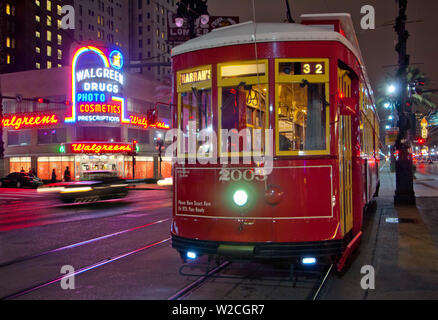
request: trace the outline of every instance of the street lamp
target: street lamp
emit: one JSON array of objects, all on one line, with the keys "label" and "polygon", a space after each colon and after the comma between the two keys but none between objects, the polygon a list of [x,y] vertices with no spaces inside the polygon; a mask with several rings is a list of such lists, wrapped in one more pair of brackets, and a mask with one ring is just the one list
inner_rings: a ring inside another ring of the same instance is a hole
[{"label": "street lamp", "polygon": [[387,90],[388,94],[392,95],[393,94],[396,92],[397,88],[394,84],[390,84],[387,88]]}]

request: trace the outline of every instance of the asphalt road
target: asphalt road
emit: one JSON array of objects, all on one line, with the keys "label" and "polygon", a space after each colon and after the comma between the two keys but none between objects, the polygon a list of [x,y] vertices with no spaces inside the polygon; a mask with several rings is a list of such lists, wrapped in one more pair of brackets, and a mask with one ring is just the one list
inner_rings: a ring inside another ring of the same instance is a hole
[{"label": "asphalt road", "polygon": [[[190,284],[204,272],[205,268],[183,269],[197,276],[180,275],[179,270],[183,262],[170,244],[171,192],[167,190],[134,190],[125,199],[85,205],[64,205],[55,198],[40,194],[31,189],[0,189],[0,299],[59,300],[125,300],[134,299],[165,300]],[[345,276],[331,276],[321,293],[321,299],[390,299],[420,297],[426,298],[434,297],[435,267],[429,267],[431,254],[436,251],[438,240],[427,228],[436,228],[438,212],[438,164],[417,166],[415,186],[420,217],[427,224],[407,225],[396,225],[385,223],[386,217],[411,216],[414,210],[394,211],[391,201],[393,194],[393,174],[386,174],[385,183],[377,202],[377,211],[367,216],[364,228],[364,236],[359,254]],[[287,266],[281,265],[233,262],[230,266],[208,280],[200,287],[186,295],[185,300],[302,300],[308,298],[319,280],[311,274],[301,274],[290,280]],[[373,265],[376,269],[378,290],[366,291],[360,288],[362,265]],[[63,278],[62,267],[71,266],[75,270],[68,279]],[[399,261],[403,254],[408,257],[421,253],[412,264],[408,258],[401,266]],[[421,242],[412,243],[412,232],[421,233]],[[420,267],[427,266],[428,270],[416,270],[419,259],[425,259]],[[415,253],[407,252],[405,243],[415,249]],[[414,281],[400,270],[417,276]],[[395,282],[387,283],[395,275],[399,275]],[[66,284],[74,285],[73,289],[62,287]],[[207,264],[205,256],[198,262]],[[400,250],[399,259],[392,256]],[[397,284],[397,288],[391,289],[391,283]],[[417,248],[427,248],[424,252]],[[404,292],[398,288],[405,286]],[[418,276],[423,275],[420,283]]]}]

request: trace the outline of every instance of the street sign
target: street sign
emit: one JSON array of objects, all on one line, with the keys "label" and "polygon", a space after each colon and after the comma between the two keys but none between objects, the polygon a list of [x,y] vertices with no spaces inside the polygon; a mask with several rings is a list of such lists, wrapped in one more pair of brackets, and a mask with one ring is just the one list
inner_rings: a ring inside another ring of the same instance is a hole
[{"label": "street sign", "polygon": [[391,128],[387,130],[386,131],[385,144],[388,145],[392,145],[396,142],[397,136],[399,132],[399,129],[397,128]]},{"label": "street sign", "polygon": [[[204,35],[210,32],[214,29],[223,27],[239,23],[239,16],[211,16],[208,23],[203,26],[200,22],[200,18],[196,19],[195,24],[195,34],[198,36]],[[182,27],[177,27],[175,23],[175,18],[178,16],[174,13],[170,12],[168,14],[168,37],[167,41],[173,43],[181,43],[190,40],[190,32],[188,24],[186,18]]]},{"label": "street sign", "polygon": [[23,96],[21,94],[17,94],[16,97],[16,102],[18,103],[22,103],[23,99]]}]

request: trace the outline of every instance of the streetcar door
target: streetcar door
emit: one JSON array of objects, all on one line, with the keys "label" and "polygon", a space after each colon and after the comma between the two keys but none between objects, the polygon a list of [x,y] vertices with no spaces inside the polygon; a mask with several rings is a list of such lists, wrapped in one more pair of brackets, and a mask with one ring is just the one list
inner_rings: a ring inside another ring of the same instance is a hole
[{"label": "streetcar door", "polygon": [[[340,212],[340,220],[343,232],[344,235],[352,229],[353,223],[353,210],[352,187],[352,129],[351,131],[352,122],[351,115],[340,115],[338,133],[339,131],[339,172],[340,190],[339,194]],[[351,98],[351,79],[348,71],[339,68],[338,73],[338,79],[339,92],[342,98]]]}]

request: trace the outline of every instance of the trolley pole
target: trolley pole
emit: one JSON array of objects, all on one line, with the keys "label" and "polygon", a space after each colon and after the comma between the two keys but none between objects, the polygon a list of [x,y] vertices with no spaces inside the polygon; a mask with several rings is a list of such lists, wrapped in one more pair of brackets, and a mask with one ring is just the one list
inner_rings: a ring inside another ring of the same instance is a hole
[{"label": "trolley pole", "polygon": [[394,198],[394,204],[399,205],[415,205],[415,194],[413,188],[413,164],[412,155],[410,151],[410,138],[409,134],[410,124],[410,111],[407,107],[407,68],[409,64],[409,55],[407,55],[407,41],[409,34],[406,29],[406,22],[407,18],[406,14],[407,0],[396,0],[398,3],[399,12],[394,29],[397,33],[398,37],[398,42],[395,49],[398,53],[398,60],[399,68],[397,74],[400,87],[398,96],[396,100],[396,106],[399,117],[399,124],[398,122],[399,131],[395,145],[396,150],[398,151],[398,159],[396,159],[396,188]]}]

